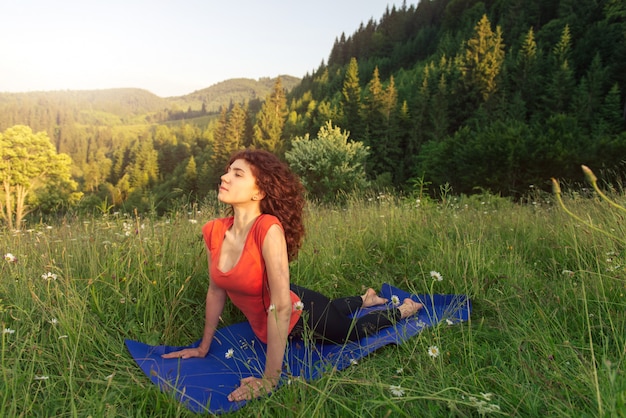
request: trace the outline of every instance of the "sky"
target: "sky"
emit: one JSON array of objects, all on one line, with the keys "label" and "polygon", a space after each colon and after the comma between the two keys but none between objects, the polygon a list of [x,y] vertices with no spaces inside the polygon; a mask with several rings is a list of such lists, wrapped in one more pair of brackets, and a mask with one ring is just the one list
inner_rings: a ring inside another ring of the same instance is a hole
[{"label": "sky", "polygon": [[[231,78],[258,78],[285,75],[301,77],[316,70],[322,61],[326,62],[336,39],[343,33],[348,37],[371,19],[379,21],[387,7],[401,8],[404,0],[168,0],[1,0],[0,5],[0,92],[16,92],[121,88],[143,88],[161,97],[185,95]],[[406,1],[408,7],[418,1]]]}]

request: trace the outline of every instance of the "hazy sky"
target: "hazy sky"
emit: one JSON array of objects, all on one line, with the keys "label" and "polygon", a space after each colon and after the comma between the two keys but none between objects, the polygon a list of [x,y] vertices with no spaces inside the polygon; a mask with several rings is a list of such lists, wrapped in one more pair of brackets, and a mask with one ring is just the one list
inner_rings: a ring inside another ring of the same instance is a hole
[{"label": "hazy sky", "polygon": [[[257,0],[0,0],[0,92],[20,92],[46,90],[76,90],[130,87],[146,89],[162,97],[184,95],[230,78],[246,77],[255,79],[285,74],[301,77],[316,70],[323,59],[326,63],[335,40],[344,32],[348,37],[371,18],[379,22],[387,6],[401,8],[403,0]],[[418,3],[407,0],[407,5]]]}]

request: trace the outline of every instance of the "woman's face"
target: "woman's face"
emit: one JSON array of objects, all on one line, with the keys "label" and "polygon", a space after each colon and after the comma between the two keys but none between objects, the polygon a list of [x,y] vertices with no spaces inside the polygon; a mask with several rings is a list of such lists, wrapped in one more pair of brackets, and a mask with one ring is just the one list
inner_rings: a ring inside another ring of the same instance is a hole
[{"label": "woman's face", "polygon": [[229,166],[227,172],[221,176],[221,182],[218,193],[218,199],[224,203],[234,205],[260,201],[263,196],[256,183],[256,178],[253,173],[251,165],[246,161],[242,159],[237,159]]}]

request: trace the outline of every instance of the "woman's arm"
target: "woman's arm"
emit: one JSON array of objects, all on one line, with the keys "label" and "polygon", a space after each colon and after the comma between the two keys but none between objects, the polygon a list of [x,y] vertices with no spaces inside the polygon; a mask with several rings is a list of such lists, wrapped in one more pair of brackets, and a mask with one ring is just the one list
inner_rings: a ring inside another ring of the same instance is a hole
[{"label": "woman's arm", "polygon": [[289,279],[289,270],[286,241],[283,230],[277,225],[272,225],[268,231],[264,240],[262,251],[268,277],[271,297],[270,308],[267,314],[267,327],[268,337],[265,370],[262,379],[251,377],[242,379],[240,386],[228,396],[231,401],[246,399],[252,399],[265,393],[271,392],[278,383],[281,374],[284,358],[292,309]]},{"label": "woman's arm", "polygon": [[[203,335],[201,342],[197,348],[190,348],[162,355],[163,358],[180,358],[205,357],[209,351],[211,343],[219,322],[219,318],[224,308],[226,297],[226,291],[213,283],[209,276],[209,286],[206,297],[205,304],[205,323]],[[210,254],[207,250],[208,266],[210,272]]]},{"label": "woman's arm", "polygon": [[287,248],[283,230],[278,225],[274,225],[269,229],[263,245],[263,254],[267,271],[271,297],[271,306],[275,309],[270,309],[267,319],[268,337],[268,343],[264,378],[276,385],[281,374],[292,309]]}]

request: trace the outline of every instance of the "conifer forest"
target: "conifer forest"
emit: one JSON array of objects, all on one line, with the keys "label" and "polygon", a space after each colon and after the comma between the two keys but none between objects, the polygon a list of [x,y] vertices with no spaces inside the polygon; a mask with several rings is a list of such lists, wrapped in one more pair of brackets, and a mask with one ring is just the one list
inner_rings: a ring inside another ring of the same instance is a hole
[{"label": "conifer forest", "polygon": [[582,183],[581,163],[615,181],[622,181],[626,154],[626,2],[620,0],[423,0],[385,9],[379,19],[362,23],[352,34],[339,33],[326,59],[311,73],[256,80],[232,79],[182,97],[162,98],[141,89],[0,93],[0,138],[10,138],[6,131],[24,125],[35,135],[45,133],[57,154],[67,154],[69,177],[57,184],[55,193],[33,193],[25,198],[41,213],[62,211],[70,205],[86,210],[115,208],[166,211],[177,201],[196,202],[215,189],[230,153],[244,147],[258,147],[286,156],[295,138],[314,137],[329,123],[349,135],[348,141],[362,143],[368,150],[364,168],[369,190],[392,189],[402,193],[424,183],[432,193],[445,186],[458,195],[486,191],[515,199],[533,188],[550,190],[550,178]]}]

